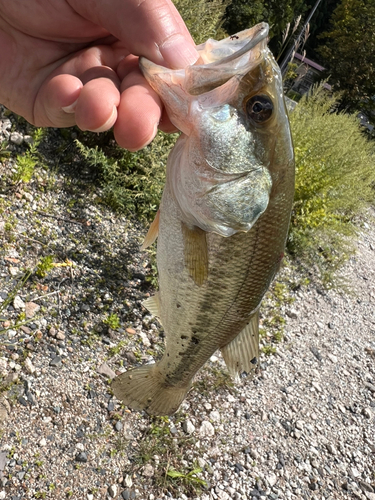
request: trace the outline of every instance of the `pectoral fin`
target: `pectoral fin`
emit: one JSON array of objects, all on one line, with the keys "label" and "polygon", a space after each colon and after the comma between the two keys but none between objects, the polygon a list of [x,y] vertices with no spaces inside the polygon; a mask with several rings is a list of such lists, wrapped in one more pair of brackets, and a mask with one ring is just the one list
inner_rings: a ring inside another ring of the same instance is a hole
[{"label": "pectoral fin", "polygon": [[141,250],[144,250],[153,244],[156,240],[158,236],[159,228],[160,213],[160,209],[159,209],[156,215],[154,220],[151,224],[148,231],[144,241],[141,247]]},{"label": "pectoral fin", "polygon": [[228,344],[220,349],[230,374],[235,378],[236,378],[245,371],[249,375],[257,366],[259,359],[259,313],[258,309],[246,327]]},{"label": "pectoral fin", "polygon": [[198,286],[201,286],[208,277],[208,256],[206,236],[206,232],[197,227],[191,229],[182,222],[182,230],[184,242],[184,255],[185,265],[191,277]]},{"label": "pectoral fin", "polygon": [[150,313],[158,318],[160,318],[160,296],[159,292],[156,292],[155,295],[148,298],[142,302],[142,305],[149,310]]}]

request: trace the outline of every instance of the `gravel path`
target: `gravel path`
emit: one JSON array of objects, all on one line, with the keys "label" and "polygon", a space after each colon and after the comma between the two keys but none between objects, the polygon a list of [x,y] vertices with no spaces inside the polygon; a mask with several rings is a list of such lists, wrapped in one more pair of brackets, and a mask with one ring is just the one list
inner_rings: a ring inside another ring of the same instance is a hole
[{"label": "gravel path", "polygon": [[[17,184],[12,181],[16,153],[25,150],[25,128],[18,127],[13,118],[2,117],[2,139],[10,142],[11,157],[0,163],[0,365],[1,383],[0,406],[0,499],[45,498],[88,500],[99,499],[222,499],[375,499],[375,229],[364,223],[358,243],[358,252],[342,271],[351,293],[342,295],[334,291],[323,291],[311,284],[290,293],[295,302],[281,306],[281,315],[286,318],[285,335],[275,355],[261,357],[261,368],[254,380],[233,385],[226,375],[221,356],[213,356],[195,380],[194,386],[177,414],[169,418],[152,418],[125,408],[111,396],[108,381],[116,372],[159,357],[163,350],[162,332],[158,324],[140,304],[152,292],[150,255],[138,250],[145,231],[139,224],[116,214],[99,204],[100,192],[61,164],[58,170],[38,168],[29,184]],[[15,291],[28,268],[34,270],[24,285]],[[300,279],[290,271],[283,270],[283,281]],[[54,265],[40,266],[41,258],[50,255]],[[16,127],[18,136],[10,137]]]}]

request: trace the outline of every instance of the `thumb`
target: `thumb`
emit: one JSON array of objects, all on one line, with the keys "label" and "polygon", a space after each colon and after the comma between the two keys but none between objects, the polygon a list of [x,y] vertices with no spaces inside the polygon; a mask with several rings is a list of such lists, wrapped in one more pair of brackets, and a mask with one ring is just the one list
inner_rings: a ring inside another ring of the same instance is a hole
[{"label": "thumb", "polygon": [[158,64],[173,68],[182,68],[194,63],[199,57],[192,39],[178,11],[170,0],[69,0],[69,4],[80,15],[108,31],[125,44],[131,53],[138,56],[144,56]]}]

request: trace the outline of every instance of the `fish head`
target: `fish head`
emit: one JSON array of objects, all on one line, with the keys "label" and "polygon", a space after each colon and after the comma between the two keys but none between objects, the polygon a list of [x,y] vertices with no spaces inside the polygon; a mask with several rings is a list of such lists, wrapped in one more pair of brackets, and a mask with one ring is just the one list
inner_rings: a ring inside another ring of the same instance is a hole
[{"label": "fish head", "polygon": [[180,70],[172,70],[156,65],[141,57],[140,66],[146,78],[162,99],[171,120],[183,133],[182,142],[171,154],[167,173],[171,189],[185,217],[185,222],[197,226],[206,231],[213,231],[227,237],[239,231],[248,231],[266,210],[274,190],[275,194],[286,169],[293,168],[293,150],[287,113],[283,95],[282,77],[278,66],[267,46],[268,26],[265,22],[260,24],[220,41],[210,40],[197,47],[200,57],[195,64]]}]

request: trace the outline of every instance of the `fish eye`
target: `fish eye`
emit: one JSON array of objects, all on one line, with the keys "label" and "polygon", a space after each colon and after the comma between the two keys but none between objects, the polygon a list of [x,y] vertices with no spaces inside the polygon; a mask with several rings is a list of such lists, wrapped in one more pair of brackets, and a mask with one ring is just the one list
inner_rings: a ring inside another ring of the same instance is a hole
[{"label": "fish eye", "polygon": [[264,95],[256,95],[247,100],[245,105],[246,113],[254,122],[259,123],[264,123],[270,119],[272,115],[273,111],[273,102],[268,96]]}]

